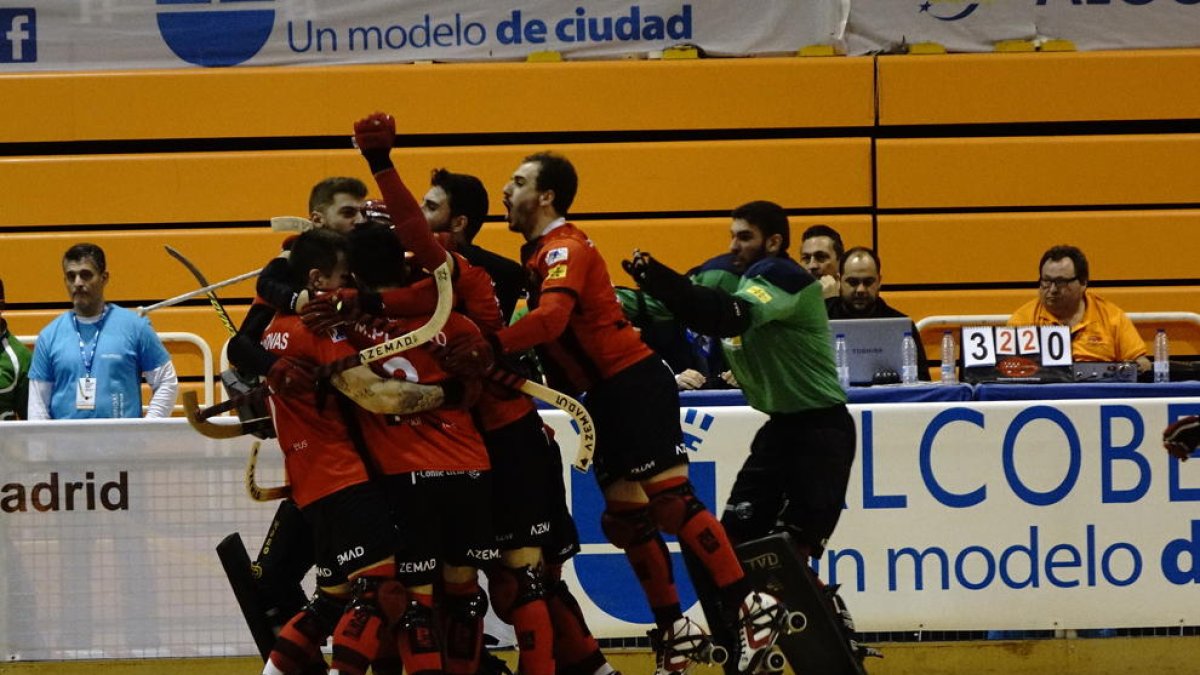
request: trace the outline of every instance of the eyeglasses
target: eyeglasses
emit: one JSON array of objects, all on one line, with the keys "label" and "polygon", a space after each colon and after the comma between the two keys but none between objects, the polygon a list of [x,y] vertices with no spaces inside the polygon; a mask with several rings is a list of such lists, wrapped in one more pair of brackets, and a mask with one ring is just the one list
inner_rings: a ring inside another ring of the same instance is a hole
[{"label": "eyeglasses", "polygon": [[1067,278],[1039,278],[1039,286],[1044,289],[1048,289],[1053,286],[1060,290],[1072,283],[1078,281],[1078,276]]}]

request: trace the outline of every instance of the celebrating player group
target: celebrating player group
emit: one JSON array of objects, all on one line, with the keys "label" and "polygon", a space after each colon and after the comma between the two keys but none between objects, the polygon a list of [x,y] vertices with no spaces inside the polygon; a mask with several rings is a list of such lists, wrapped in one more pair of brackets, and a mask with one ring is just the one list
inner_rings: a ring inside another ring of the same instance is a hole
[{"label": "celebrating player group", "polygon": [[[862,648],[836,589],[823,587],[806,562],[821,555],[841,513],[857,434],[833,365],[820,283],[788,256],[788,218],[771,202],[751,202],[733,211],[730,250],[688,278],[639,250],[623,266],[643,290],[691,330],[720,340],[729,368],[753,407],[770,416],[753,440],[722,519],[698,499],[688,476],[675,376],[624,315],[600,251],[568,217],[579,183],[569,159],[547,151],[520,160],[502,191],[509,230],[524,237],[519,265],[472,244],[488,211],[487,191],[476,177],[437,169],[420,203],[392,164],[396,121],[378,112],[354,124],[354,140],[373,176],[381,199],[367,202],[367,186],[352,178],[322,180],[309,198],[311,229],[291,237],[259,276],[257,300],[228,348],[247,401],[261,401],[283,453],[289,485],[243,593],[255,595],[246,620],[266,627],[264,675],[446,672],[473,675],[481,670],[484,614],[489,606],[516,631],[521,675],[605,675],[612,672],[560,571],[579,547],[565,499],[562,452],[526,392],[555,390],[585,424],[579,466],[592,466],[604,498],[601,531],[628,558],[656,620],[650,633],[658,675],[687,671],[695,662],[722,663],[730,673],[781,671],[785,655],[799,671],[810,643],[797,634],[834,636],[812,649],[845,656],[834,672],[861,673]],[[768,587],[739,558],[738,547],[772,535],[795,562],[785,585],[803,593]],[[663,533],[678,537],[706,611],[707,629],[683,614]],[[306,598],[299,581],[315,565],[318,589]],[[511,321],[517,297],[525,297],[527,313]],[[332,665],[320,649],[332,637]]]}]

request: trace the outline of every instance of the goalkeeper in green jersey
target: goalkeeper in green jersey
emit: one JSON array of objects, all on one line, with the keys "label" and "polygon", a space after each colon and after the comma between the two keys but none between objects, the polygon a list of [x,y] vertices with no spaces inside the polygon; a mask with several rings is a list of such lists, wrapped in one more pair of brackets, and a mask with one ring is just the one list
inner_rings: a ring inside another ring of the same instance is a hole
[{"label": "goalkeeper in green jersey", "polygon": [[[738,474],[720,522],[735,545],[779,531],[790,533],[803,563],[821,556],[841,514],[856,446],[856,426],[846,407],[847,398],[837,379],[829,325],[820,282],[787,255],[790,230],[785,210],[770,201],[753,201],[732,212],[730,251],[705,263],[685,277],[638,250],[623,266],[643,291],[662,303],[678,320],[693,331],[720,339],[723,354],[750,406],[770,416],[752,440],[749,455]],[[834,586],[825,590],[826,600],[843,622],[843,633],[858,659],[875,652],[857,643],[852,620]]]},{"label": "goalkeeper in green jersey", "polygon": [[846,395],[837,380],[828,322],[820,284],[788,255],[789,227],[784,209],[771,202],[755,200],[732,212],[730,252],[707,261],[690,278],[675,272],[641,251],[623,265],[645,292],[662,302],[682,323],[696,332],[720,338],[724,355],[750,406],[770,416],[751,443],[750,454],[738,475],[721,521],[733,540],[747,541],[784,528],[793,535],[804,556],[819,557],[840,516],[856,444],[856,427],[846,408]]}]

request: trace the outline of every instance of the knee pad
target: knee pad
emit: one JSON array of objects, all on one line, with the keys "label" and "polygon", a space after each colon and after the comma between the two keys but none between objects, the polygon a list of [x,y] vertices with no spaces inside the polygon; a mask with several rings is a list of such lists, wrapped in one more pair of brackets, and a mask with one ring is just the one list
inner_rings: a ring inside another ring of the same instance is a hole
[{"label": "knee pad", "polygon": [[417,631],[424,630],[432,632],[434,623],[433,616],[433,608],[424,605],[414,599],[410,599],[407,603],[405,611],[399,621],[399,626],[406,631]]},{"label": "knee pad", "polygon": [[328,594],[318,590],[304,608],[304,612],[314,620],[325,635],[331,635],[334,631],[348,605],[348,601]]},{"label": "knee pad", "polygon": [[604,511],[601,517],[601,525],[602,531],[610,543],[616,547],[623,550],[650,540],[657,534],[657,529],[652,519],[648,508],[641,508],[631,511],[612,512],[608,510]]},{"label": "knee pad", "polygon": [[512,607],[516,608],[532,602],[545,599],[547,592],[539,571],[527,565],[515,570],[511,570],[516,579],[516,595]]},{"label": "knee pad", "polygon": [[466,596],[443,595],[443,603],[447,616],[452,619],[467,621],[476,619],[486,614],[488,607],[487,595],[480,589],[474,593]]},{"label": "knee pad", "polygon": [[705,505],[695,497],[692,483],[688,482],[659,492],[651,498],[649,504],[649,513],[655,525],[664,532],[673,535],[677,534],[688,521],[697,514],[705,510]]},{"label": "knee pad", "polygon": [[403,586],[396,580],[384,577],[365,576],[355,579],[350,604],[351,609],[363,609],[369,612],[376,613],[384,618],[389,625],[394,624],[407,609],[407,597]]}]

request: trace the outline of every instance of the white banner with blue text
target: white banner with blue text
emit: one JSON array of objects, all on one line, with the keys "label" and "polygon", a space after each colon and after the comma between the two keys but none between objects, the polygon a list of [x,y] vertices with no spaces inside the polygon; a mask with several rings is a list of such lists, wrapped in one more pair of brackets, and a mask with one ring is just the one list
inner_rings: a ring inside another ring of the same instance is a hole
[{"label": "white banner with blue text", "polygon": [[479,0],[366,0],[350,3],[322,3],[309,0],[58,0],[18,3],[0,10],[0,72],[24,70],[82,70],[291,65],[328,65],[465,60],[479,61],[523,59],[532,52],[558,51],[568,58],[611,58],[644,54],[679,45],[691,45],[713,55],[787,54],[807,46],[837,44],[843,35],[850,0],[756,0],[750,3],[730,3],[717,0],[645,0],[638,2],[603,0],[576,3],[542,0],[508,3]]},{"label": "white banner with blue text", "polygon": [[[1170,461],[1160,443],[1160,431],[1171,419],[1200,412],[1200,399],[1116,400],[871,405],[852,407],[860,433],[845,511],[818,569],[826,581],[838,583],[862,631],[1086,628],[1200,625],[1200,463]],[[7,660],[245,655],[254,649],[212,547],[229,533],[240,531],[253,558],[276,507],[249,501],[241,484],[248,439],[208,440],[177,419],[4,423],[0,439],[0,656]],[[604,506],[592,475],[566,470],[567,490],[583,548],[564,571],[597,637],[642,636],[653,619],[623,553],[607,543],[598,523]],[[692,481],[703,500],[719,512],[763,416],[744,407],[682,408],[681,416]],[[257,476],[264,486],[283,480],[278,445],[267,442]],[[546,413],[568,460],[574,454],[576,437],[565,414]],[[674,540],[669,539],[684,607],[700,616]]]}]

